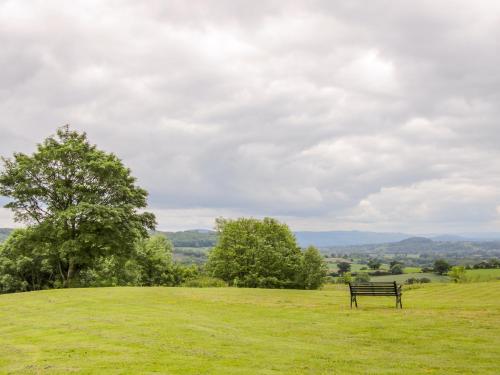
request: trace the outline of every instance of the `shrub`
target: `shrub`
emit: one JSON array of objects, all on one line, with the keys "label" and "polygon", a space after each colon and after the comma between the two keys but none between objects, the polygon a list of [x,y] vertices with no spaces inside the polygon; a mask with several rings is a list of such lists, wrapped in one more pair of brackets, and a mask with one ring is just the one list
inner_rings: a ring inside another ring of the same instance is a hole
[{"label": "shrub", "polygon": [[183,287],[202,288],[215,287],[226,287],[228,286],[226,282],[220,279],[212,277],[206,276],[202,276],[192,279],[188,280],[183,283],[182,284]]},{"label": "shrub", "polygon": [[417,283],[418,283],[418,279],[413,277],[408,279],[405,282],[405,284],[411,285]]},{"label": "shrub", "polygon": [[454,266],[448,274],[448,275],[455,283],[462,282],[466,280],[466,271],[464,267],[462,266]]},{"label": "shrub", "polygon": [[337,279],[337,283],[340,284],[347,284],[352,281],[352,276],[350,272],[345,272],[342,276]]},{"label": "shrub", "polygon": [[326,276],[325,279],[325,283],[327,284],[331,284],[335,283],[335,278],[329,275],[330,276]]},{"label": "shrub", "polygon": [[403,266],[401,264],[397,263],[391,267],[391,274],[395,275],[398,274],[403,274]]},{"label": "shrub", "polygon": [[421,278],[417,278],[413,277],[408,279],[405,281],[405,284],[411,285],[413,284],[417,284],[430,283],[431,281],[430,279],[425,277]]},{"label": "shrub", "polygon": [[364,272],[360,272],[356,274],[354,281],[357,282],[368,282],[370,281],[370,277],[368,273]]}]

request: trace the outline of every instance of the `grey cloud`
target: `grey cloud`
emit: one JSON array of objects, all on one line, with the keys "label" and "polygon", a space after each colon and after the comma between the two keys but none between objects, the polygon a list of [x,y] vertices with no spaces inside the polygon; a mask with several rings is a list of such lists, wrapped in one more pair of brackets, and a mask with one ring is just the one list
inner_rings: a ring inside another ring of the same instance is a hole
[{"label": "grey cloud", "polygon": [[[218,215],[278,216],[297,229],[349,229],[426,231],[435,229],[480,231],[499,229],[500,114],[500,48],[500,8],[495,1],[464,2],[322,1],[258,2],[221,1],[73,2],[2,1],[0,7],[0,151],[4,156],[16,151],[33,151],[34,145],[65,122],[87,132],[94,143],[119,155],[149,191],[151,208],[158,214],[161,229],[206,226]],[[0,226],[9,224],[3,211]]]}]

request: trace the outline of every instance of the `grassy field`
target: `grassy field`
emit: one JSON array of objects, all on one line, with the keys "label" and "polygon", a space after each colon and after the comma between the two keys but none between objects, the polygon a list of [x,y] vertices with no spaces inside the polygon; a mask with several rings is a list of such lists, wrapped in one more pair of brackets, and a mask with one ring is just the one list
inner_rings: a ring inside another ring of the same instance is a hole
[{"label": "grassy field", "polygon": [[423,278],[425,277],[430,279],[432,283],[439,282],[448,282],[450,281],[449,277],[445,276],[441,276],[433,273],[423,273],[420,272],[416,273],[406,273],[398,275],[374,276],[371,277],[370,281],[376,282],[387,281],[396,281],[399,283],[404,283],[408,279],[413,277],[416,278]]},{"label": "grassy field", "polygon": [[348,292],[345,286],[331,286],[328,290],[314,291],[239,289],[139,288],[112,288],[57,290],[6,295],[0,295],[0,373],[66,374],[71,372],[117,374],[339,374],[353,373],[374,374],[497,374],[500,354],[500,281],[476,284],[430,284],[405,291],[402,310],[395,310],[393,298],[359,298],[359,310],[350,310]]},{"label": "grassy field", "polygon": [[472,270],[467,270],[466,274],[468,279],[471,281],[483,281],[500,280],[500,269],[476,269]]},{"label": "grassy field", "polygon": [[404,273],[417,273],[421,272],[421,268],[419,267],[405,267],[404,269]]}]

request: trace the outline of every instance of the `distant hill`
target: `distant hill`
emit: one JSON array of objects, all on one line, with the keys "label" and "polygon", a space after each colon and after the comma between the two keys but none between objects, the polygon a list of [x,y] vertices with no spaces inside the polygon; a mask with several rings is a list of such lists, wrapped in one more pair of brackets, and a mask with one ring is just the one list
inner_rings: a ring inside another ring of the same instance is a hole
[{"label": "distant hill", "polygon": [[217,235],[215,231],[201,229],[199,230],[191,230],[175,232],[155,231],[158,233],[166,235],[172,242],[175,247],[190,247],[194,248],[207,247],[213,247],[217,240]]},{"label": "distant hill", "polygon": [[500,255],[500,241],[435,241],[431,239],[423,237],[412,237],[401,241],[388,243],[376,244],[350,245],[323,247],[322,251],[326,253],[390,253],[395,254],[408,253],[406,254],[416,253],[425,254],[438,253],[442,254],[449,253],[463,254],[464,256],[474,253],[480,253],[486,256],[488,254],[495,256]]},{"label": "distant hill", "polygon": [[325,231],[321,232],[305,231],[294,232],[301,247],[312,245],[319,247],[341,246],[388,243],[393,242],[397,242],[412,237],[412,235],[401,233],[385,233],[375,232],[353,231]]}]

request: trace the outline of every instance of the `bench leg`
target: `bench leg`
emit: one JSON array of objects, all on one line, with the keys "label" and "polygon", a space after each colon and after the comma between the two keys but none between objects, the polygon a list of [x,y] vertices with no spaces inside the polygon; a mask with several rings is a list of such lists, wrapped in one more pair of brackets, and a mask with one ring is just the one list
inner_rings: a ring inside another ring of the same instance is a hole
[{"label": "bench leg", "polygon": [[398,308],[398,304],[399,306],[402,310],[402,297],[400,296],[396,296],[396,308]]},{"label": "bench leg", "polygon": [[353,302],[354,302],[356,308],[358,307],[357,302],[356,296],[351,296],[350,302],[350,306],[352,310]]}]

